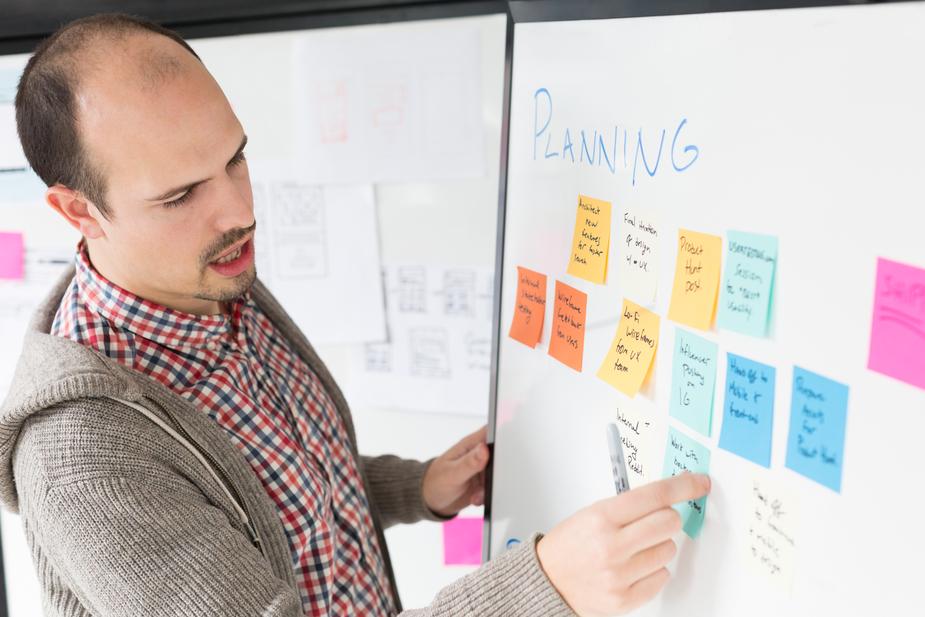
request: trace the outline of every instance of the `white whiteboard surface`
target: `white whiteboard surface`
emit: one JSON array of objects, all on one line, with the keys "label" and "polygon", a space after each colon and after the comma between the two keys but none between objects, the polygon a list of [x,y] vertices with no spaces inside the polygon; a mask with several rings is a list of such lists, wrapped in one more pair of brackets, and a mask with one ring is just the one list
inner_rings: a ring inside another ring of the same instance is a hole
[{"label": "white whiteboard surface", "polygon": [[[700,538],[681,536],[672,579],[658,600],[638,612],[642,615],[724,616],[912,614],[920,593],[923,499],[916,474],[925,422],[925,391],[866,370],[877,256],[925,267],[925,187],[922,183],[925,83],[918,76],[925,53],[925,5],[913,4],[787,10],[515,25],[494,455],[490,555],[499,555],[511,538],[524,539],[533,531],[546,531],[579,508],[614,493],[604,429],[621,408],[650,418],[657,434],[649,454],[660,477],[668,425],[690,435],[694,433],[668,415],[675,331],[679,326],[667,319],[679,227],[724,236],[731,229],[778,236],[780,245],[769,338],[760,339],[714,329],[703,336],[720,345],[712,437],[697,439],[710,448],[713,485]],[[631,400],[595,376],[614,333],[623,297],[618,271],[623,206],[657,214],[661,220],[659,285],[654,310],[662,317],[653,380]],[[843,482],[839,495],[784,466],[794,364],[849,385]],[[771,467],[766,469],[718,448],[724,393],[726,352],[733,352],[777,368]],[[751,479],[772,480],[797,495],[800,510],[792,591],[777,591],[749,573],[742,560]],[[565,275],[579,193],[614,203],[607,285],[596,285]],[[547,355],[556,279],[589,293],[583,371],[579,374]],[[518,265],[548,275],[546,316],[541,343],[533,350],[507,337],[514,310]],[[617,125],[619,146],[614,168],[545,157],[547,135],[553,135],[549,152],[562,149],[563,131],[603,131],[607,148]],[[641,129],[650,170],[663,128],[667,131],[660,164],[652,176],[639,164],[633,181],[634,145]],[[550,93],[553,111],[548,130],[535,139],[547,116],[534,97],[541,87]],[[672,137],[683,118],[685,123],[672,158]],[[699,148],[698,160],[679,173],[692,156],[686,145]],[[627,159],[623,159],[623,131],[629,132]]]}]

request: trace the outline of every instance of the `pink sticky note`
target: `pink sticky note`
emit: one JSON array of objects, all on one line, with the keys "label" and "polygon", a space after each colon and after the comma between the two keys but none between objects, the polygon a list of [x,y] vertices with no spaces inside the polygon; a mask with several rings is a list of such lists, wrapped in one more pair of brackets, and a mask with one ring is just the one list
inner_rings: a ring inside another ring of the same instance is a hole
[{"label": "pink sticky note", "polygon": [[921,388],[925,390],[925,269],[879,258],[878,263],[869,356],[868,368]]},{"label": "pink sticky note", "polygon": [[459,517],[443,523],[444,565],[481,565],[483,519],[474,517]]},{"label": "pink sticky note", "polygon": [[0,232],[0,279],[22,280],[24,276],[24,267],[23,263],[24,247],[23,234],[16,232]]}]

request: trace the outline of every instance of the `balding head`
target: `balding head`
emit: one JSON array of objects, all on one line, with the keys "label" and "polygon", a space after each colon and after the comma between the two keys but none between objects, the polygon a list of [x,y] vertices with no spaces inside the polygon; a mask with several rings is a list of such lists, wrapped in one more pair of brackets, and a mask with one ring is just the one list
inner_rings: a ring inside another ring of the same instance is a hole
[{"label": "balding head", "polygon": [[[81,192],[105,215],[111,215],[106,204],[106,180],[99,161],[93,161],[86,143],[81,137],[82,111],[81,99],[90,82],[113,77],[129,78],[141,91],[153,92],[166,80],[182,72],[185,61],[199,63],[198,55],[175,33],[147,20],[120,14],[103,14],[76,20],[66,25],[40,44],[27,64],[20,81],[15,103],[18,131],[25,155],[33,169],[48,186],[60,184]],[[118,69],[122,75],[113,75],[112,69]]]},{"label": "balding head", "polygon": [[253,246],[248,242],[254,231],[252,194],[244,151],[246,136],[223,91],[190,48],[178,36],[151,23],[119,15],[104,15],[70,23],[40,46],[24,71],[16,101],[18,126],[25,153],[36,171],[48,185],[45,201],[83,235],[93,266],[111,282],[144,298],[175,309],[202,314],[218,313],[219,303],[241,294],[254,281]]}]

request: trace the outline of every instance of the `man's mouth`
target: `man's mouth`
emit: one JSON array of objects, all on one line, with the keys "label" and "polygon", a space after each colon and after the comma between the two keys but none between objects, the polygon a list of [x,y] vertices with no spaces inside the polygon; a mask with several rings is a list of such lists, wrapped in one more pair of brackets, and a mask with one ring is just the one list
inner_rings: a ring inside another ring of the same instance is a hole
[{"label": "man's mouth", "polygon": [[250,238],[240,243],[235,247],[233,247],[214,260],[209,263],[215,264],[224,264],[233,261],[239,257]]},{"label": "man's mouth", "polygon": [[224,257],[216,260],[211,263],[222,264],[228,263],[238,258],[241,254],[243,249],[243,245],[242,245]]},{"label": "man's mouth", "polygon": [[209,263],[209,268],[214,272],[225,277],[236,277],[248,269],[252,264],[254,259],[253,238],[251,237],[236,246],[231,248],[218,258]]}]

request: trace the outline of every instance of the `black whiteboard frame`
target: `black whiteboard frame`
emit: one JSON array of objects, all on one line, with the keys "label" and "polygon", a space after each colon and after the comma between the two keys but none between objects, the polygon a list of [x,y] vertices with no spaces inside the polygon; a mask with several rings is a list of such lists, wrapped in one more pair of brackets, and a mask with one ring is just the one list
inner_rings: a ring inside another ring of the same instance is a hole
[{"label": "black whiteboard frame", "polygon": [[513,73],[513,50],[516,25],[526,23],[685,15],[711,13],[887,4],[917,0],[510,0],[505,62],[505,74],[503,110],[501,131],[502,135],[496,249],[492,354],[488,430],[487,440],[491,459],[485,471],[485,495],[482,558],[483,563],[491,560],[492,485],[497,415],[497,400],[500,342],[505,335],[504,326],[501,322],[501,302],[504,268],[504,252],[509,155],[511,96]]}]

